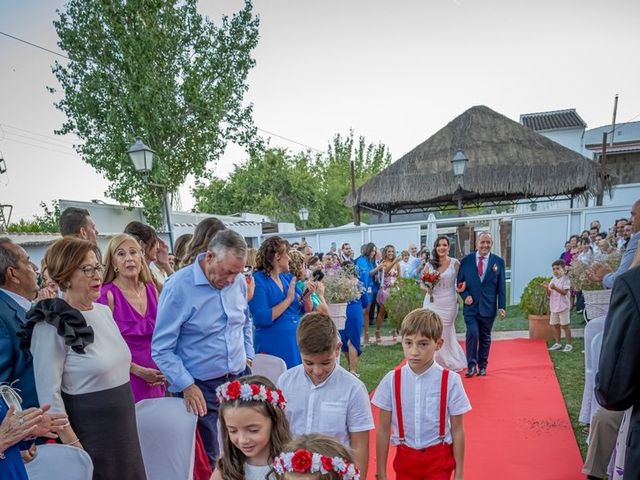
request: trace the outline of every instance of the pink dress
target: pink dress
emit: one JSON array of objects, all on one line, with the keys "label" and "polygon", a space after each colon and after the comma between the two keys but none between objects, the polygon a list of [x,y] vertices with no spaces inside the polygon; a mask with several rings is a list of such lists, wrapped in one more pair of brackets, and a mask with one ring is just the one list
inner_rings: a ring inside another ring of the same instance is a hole
[{"label": "pink dress", "polygon": [[[133,308],[121,291],[113,282],[102,285],[101,295],[97,302],[108,305],[107,292],[111,292],[114,302],[113,317],[121,333],[131,352],[132,362],[144,367],[158,369],[151,357],[151,341],[155,325],[157,310],[157,296],[154,284],[150,282],[145,285],[147,300],[147,310],[143,316]],[[165,389],[164,385],[156,386],[150,386],[140,377],[130,374],[130,380],[135,402],[145,399],[163,397],[165,396]]]}]

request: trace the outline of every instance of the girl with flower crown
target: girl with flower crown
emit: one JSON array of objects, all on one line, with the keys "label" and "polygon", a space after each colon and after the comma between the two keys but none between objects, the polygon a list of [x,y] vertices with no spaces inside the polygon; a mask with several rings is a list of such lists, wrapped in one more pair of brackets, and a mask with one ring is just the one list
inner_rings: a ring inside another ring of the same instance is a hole
[{"label": "girl with flower crown", "polygon": [[348,449],[334,438],[320,434],[309,434],[300,436],[286,445],[280,455],[275,458],[273,465],[277,480],[360,480],[360,474]]},{"label": "girl with flower crown", "polygon": [[220,403],[219,416],[221,427],[223,451],[210,480],[276,480],[272,468],[272,462],[291,438],[289,424],[284,412],[286,401],[281,391],[267,378],[253,374],[222,385],[217,389],[217,397]]}]

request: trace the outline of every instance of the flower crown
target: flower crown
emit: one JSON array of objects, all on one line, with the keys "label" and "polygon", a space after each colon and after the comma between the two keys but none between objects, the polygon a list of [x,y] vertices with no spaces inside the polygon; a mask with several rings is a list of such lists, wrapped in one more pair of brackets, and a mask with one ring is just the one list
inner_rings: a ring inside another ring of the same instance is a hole
[{"label": "flower crown", "polygon": [[264,385],[258,384],[243,384],[237,380],[235,380],[219,386],[215,392],[220,403],[227,401],[231,401],[239,399],[245,401],[258,401],[268,403],[283,410],[286,408],[286,400],[281,390],[277,389],[272,389]]},{"label": "flower crown", "polygon": [[303,449],[299,449],[294,452],[285,452],[276,457],[273,464],[273,468],[277,474],[282,475],[286,472],[305,474],[310,473],[310,474],[317,473],[324,475],[333,472],[335,472],[341,480],[360,480],[360,474],[359,470],[354,464],[339,456],[329,457]]}]

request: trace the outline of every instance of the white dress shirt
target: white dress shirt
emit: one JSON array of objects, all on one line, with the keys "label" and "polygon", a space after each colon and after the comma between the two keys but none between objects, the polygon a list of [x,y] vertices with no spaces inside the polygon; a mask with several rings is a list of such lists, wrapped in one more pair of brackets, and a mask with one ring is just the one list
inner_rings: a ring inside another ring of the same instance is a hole
[{"label": "white dress shirt", "polygon": [[27,312],[31,309],[32,302],[20,295],[16,293],[6,289],[0,287],[0,291],[4,292],[8,296],[12,299],[21,307]]},{"label": "white dress shirt", "polygon": [[350,446],[349,433],[368,431],[374,429],[374,423],[367,391],[363,383],[353,375],[338,365],[326,380],[318,385],[314,385],[310,378],[305,374],[303,365],[298,365],[283,373],[278,381],[279,387],[283,392],[287,401],[286,414],[289,420],[291,432],[294,437],[304,434],[313,433],[320,433],[334,437],[345,446]]},{"label": "white dress shirt", "polygon": [[[421,449],[440,443],[439,436],[440,394],[443,368],[434,362],[432,366],[420,375],[415,374],[411,368],[406,364],[401,368],[401,395],[405,442],[410,448]],[[452,443],[450,416],[463,414],[471,410],[471,406],[463,387],[460,375],[450,370],[448,379],[445,436],[445,442]],[[390,371],[383,379],[376,390],[372,399],[372,403],[383,410],[392,412],[392,429],[391,444],[396,445],[400,444],[399,440],[395,397],[394,392],[394,371]]]}]

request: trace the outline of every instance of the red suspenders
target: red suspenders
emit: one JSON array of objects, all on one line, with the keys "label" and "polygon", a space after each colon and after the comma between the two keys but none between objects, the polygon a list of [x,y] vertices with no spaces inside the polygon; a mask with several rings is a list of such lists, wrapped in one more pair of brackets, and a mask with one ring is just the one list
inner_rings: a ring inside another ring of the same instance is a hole
[{"label": "red suspenders", "polygon": [[[401,397],[401,366],[395,368],[394,377],[394,390],[395,398],[399,440],[401,444],[405,444],[405,435],[403,421]],[[446,419],[446,408],[448,377],[449,371],[444,368],[442,375],[440,397],[439,439],[444,444]]]}]

